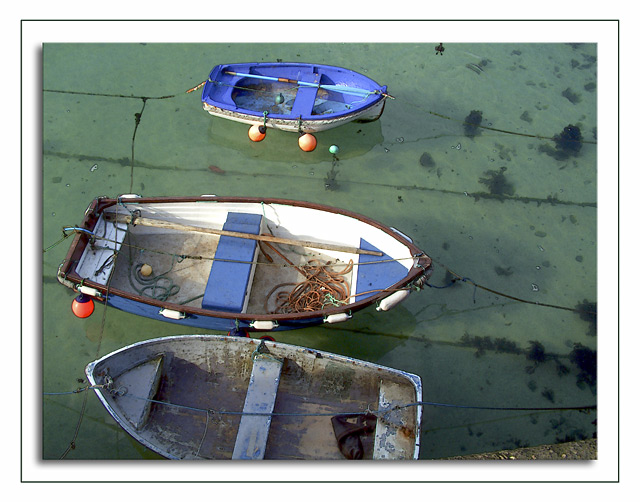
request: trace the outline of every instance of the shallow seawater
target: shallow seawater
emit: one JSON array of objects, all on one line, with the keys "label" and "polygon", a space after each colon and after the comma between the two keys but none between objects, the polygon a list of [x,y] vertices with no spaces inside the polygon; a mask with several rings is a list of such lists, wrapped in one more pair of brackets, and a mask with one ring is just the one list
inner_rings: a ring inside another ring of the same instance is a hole
[{"label": "shallow seawater", "polygon": [[[145,196],[215,194],[293,198],[328,204],[359,212],[404,232],[435,261],[430,285],[393,310],[381,314],[371,307],[345,323],[274,334],[275,340],[339,353],[416,373],[422,377],[424,401],[455,406],[424,406],[420,459],[431,459],[594,437],[596,412],[485,410],[468,407],[561,408],[596,404],[596,381],[575,363],[575,345],[597,351],[597,338],[592,317],[573,310],[596,302],[596,217],[597,69],[595,44],[449,44],[443,56],[436,55],[431,44],[266,44],[45,44],[43,51],[43,188],[42,221],[43,262],[42,363],[44,393],[66,392],[83,386],[85,364],[120,347],[152,337],[200,332],[98,306],[90,319],[76,319],[69,309],[74,293],[57,283],[56,272],[67,251],[70,239],[54,245],[61,237],[61,227],[78,225],[93,197],[134,192]],[[294,134],[269,130],[265,141],[253,144],[247,137],[248,126],[214,118],[202,110],[198,92],[184,92],[204,80],[215,63],[268,60],[316,62],[347,67],[387,85],[391,95],[380,121],[349,125],[317,134],[318,146],[312,154],[300,151]],[[129,437],[108,414],[93,393],[43,396],[43,459],[59,459],[64,453],[68,459],[151,459],[159,457]],[[579,127],[582,139],[579,150],[558,151],[559,137],[569,125]],[[463,124],[473,111],[480,112],[482,129]],[[336,161],[328,149],[335,143],[341,148]]]}]

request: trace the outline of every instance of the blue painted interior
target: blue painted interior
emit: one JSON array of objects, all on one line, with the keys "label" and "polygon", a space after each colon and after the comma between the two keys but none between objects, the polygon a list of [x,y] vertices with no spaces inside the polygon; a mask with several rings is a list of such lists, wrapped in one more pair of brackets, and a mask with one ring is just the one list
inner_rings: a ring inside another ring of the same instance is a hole
[{"label": "blue painted interior", "polygon": [[[264,109],[255,109],[238,106],[233,101],[232,96],[233,86],[239,86],[251,79],[224,74],[225,70],[274,77],[280,77],[298,81],[315,82],[319,80],[321,84],[333,84],[337,82],[350,86],[370,90],[379,90],[386,94],[387,86],[381,86],[368,77],[348,69],[326,65],[287,63],[239,63],[214,67],[209,76],[210,81],[205,84],[202,93],[202,101],[214,106],[262,118]],[[331,100],[344,104],[341,106],[333,105],[334,113],[321,112],[320,115],[312,113],[318,89],[302,86],[298,91],[291,114],[269,113],[270,118],[314,120],[319,119],[326,120],[336,118],[359,109],[368,107],[384,98],[380,95],[370,95],[366,98],[340,93],[330,92]]]},{"label": "blue painted interior", "polygon": [[[356,295],[357,293],[356,301],[362,300],[371,296],[403,279],[407,274],[407,269],[388,255],[383,253],[383,256],[378,256],[362,254],[359,257],[359,264],[357,276]],[[360,243],[360,249],[383,252],[367,241],[361,238]],[[372,292],[360,295],[358,294],[370,291]]]}]

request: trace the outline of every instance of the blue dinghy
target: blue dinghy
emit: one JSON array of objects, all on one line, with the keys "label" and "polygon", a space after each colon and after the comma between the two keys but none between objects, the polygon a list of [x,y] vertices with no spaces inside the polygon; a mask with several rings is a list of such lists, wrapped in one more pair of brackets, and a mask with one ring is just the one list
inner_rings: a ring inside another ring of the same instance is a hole
[{"label": "blue dinghy", "polygon": [[351,70],[332,66],[301,63],[244,63],[219,65],[213,68],[203,88],[202,97],[203,108],[212,115],[252,125],[269,127],[294,132],[310,133],[330,129],[351,121],[373,121],[381,116],[387,98],[392,98],[387,92],[387,87],[380,85],[368,77]]}]

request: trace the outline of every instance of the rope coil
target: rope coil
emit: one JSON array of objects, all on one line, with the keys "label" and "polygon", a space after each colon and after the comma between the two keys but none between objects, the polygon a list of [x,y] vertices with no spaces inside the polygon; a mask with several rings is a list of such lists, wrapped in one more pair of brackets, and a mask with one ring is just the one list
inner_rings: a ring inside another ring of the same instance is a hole
[{"label": "rope coil", "polygon": [[280,291],[275,298],[275,307],[270,313],[288,313],[305,312],[321,310],[328,305],[343,305],[350,296],[350,287],[344,276],[353,270],[353,259],[340,271],[333,271],[328,268],[332,265],[329,261],[323,264],[318,260],[310,260],[307,265],[302,268],[295,266],[290,262],[306,279],[298,283],[283,283],[276,286],[267,294],[265,301],[265,311],[269,310],[267,306],[270,298],[278,289],[288,286],[294,286],[291,291]]}]

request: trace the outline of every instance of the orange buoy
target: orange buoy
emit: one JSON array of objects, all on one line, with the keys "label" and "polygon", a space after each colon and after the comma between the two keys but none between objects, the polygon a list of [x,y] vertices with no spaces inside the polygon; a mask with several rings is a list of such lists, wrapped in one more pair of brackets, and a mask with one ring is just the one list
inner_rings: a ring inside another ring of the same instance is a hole
[{"label": "orange buoy", "polygon": [[249,137],[252,141],[257,142],[261,141],[265,138],[266,134],[266,127],[263,125],[256,125],[251,126],[248,132]]},{"label": "orange buoy", "polygon": [[71,308],[74,315],[80,318],[87,318],[93,313],[94,309],[94,303],[91,297],[80,293],[72,302]]},{"label": "orange buoy", "polygon": [[300,136],[298,142],[301,149],[306,152],[311,152],[316,148],[317,142],[316,137],[309,133],[305,133]]}]

